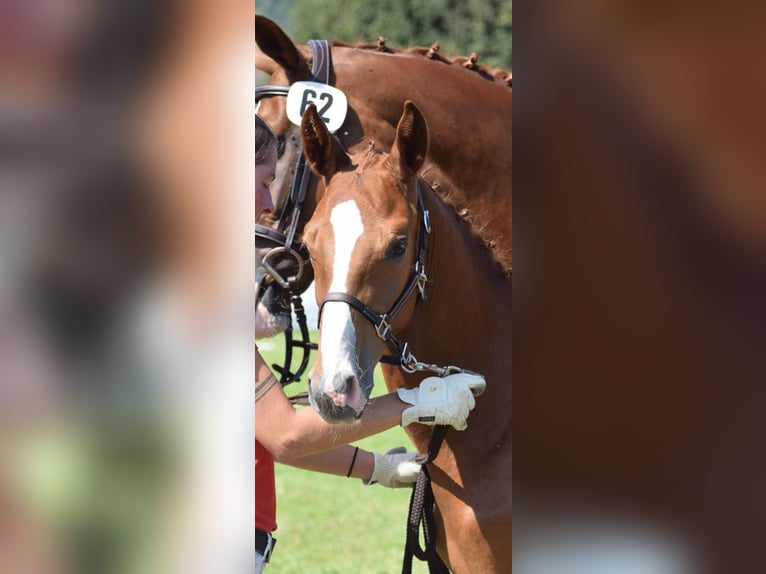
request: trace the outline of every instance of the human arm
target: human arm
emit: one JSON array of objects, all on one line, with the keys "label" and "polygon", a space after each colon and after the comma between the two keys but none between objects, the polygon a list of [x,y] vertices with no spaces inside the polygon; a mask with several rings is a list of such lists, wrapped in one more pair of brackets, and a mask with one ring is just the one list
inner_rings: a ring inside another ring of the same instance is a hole
[{"label": "human arm", "polygon": [[429,377],[423,380],[418,388],[398,391],[370,400],[362,417],[350,424],[332,425],[326,422],[312,409],[295,409],[287,397],[256,348],[255,427],[256,438],[271,452],[278,461],[288,463],[309,454],[341,445],[381,432],[399,424],[407,425],[415,421],[429,425],[443,424],[450,425],[459,430],[465,429],[467,416],[475,404],[472,392],[482,392],[484,384],[483,377],[473,374],[454,374],[443,378]]},{"label": "human arm", "polygon": [[[259,442],[272,453],[277,461],[289,464],[310,454],[353,442],[365,437],[376,434],[400,424],[403,411],[410,406],[393,393],[372,399],[363,416],[352,424],[332,425],[326,422],[311,408],[294,408],[256,348],[255,423],[255,434]],[[345,461],[351,462],[348,454]]]},{"label": "human arm", "polygon": [[374,457],[373,453],[351,445],[344,445],[327,450],[319,452],[293,460],[288,464],[295,467],[340,476],[369,480],[372,474],[374,466]]},{"label": "human arm", "polygon": [[415,483],[420,470],[420,464],[416,462],[417,452],[407,452],[403,446],[391,449],[384,454],[366,451],[360,448],[349,445],[345,445],[336,448],[303,457],[292,462],[290,466],[331,474],[362,479],[364,485],[378,484],[391,488],[408,487]]}]

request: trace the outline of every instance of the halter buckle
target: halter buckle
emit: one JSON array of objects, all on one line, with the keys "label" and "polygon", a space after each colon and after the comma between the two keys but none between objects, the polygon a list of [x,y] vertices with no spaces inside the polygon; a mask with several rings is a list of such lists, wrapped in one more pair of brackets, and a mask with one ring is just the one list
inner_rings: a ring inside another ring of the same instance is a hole
[{"label": "halter buckle", "polygon": [[423,212],[423,221],[426,232],[426,233],[430,234],[431,230],[430,221],[430,216],[429,211],[424,209]]},{"label": "halter buckle", "polygon": [[387,321],[388,317],[385,314],[380,316],[380,322],[375,325],[375,329],[379,338],[386,341],[391,332],[391,326]]},{"label": "halter buckle", "polygon": [[428,279],[424,268],[418,260],[415,265],[416,280],[417,286],[421,300],[426,300],[426,283]]},{"label": "halter buckle", "polygon": [[400,367],[406,372],[411,374],[416,372],[418,363],[416,358],[409,349],[409,344],[405,342],[402,349],[400,357]]}]

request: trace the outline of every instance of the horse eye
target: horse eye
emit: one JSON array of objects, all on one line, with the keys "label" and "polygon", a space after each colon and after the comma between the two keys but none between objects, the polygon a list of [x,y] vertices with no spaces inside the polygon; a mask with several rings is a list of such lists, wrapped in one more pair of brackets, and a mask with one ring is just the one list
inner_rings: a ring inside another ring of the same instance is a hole
[{"label": "horse eye", "polygon": [[387,249],[385,254],[387,258],[396,260],[400,259],[406,254],[407,248],[408,243],[406,239],[397,239],[390,243]]},{"label": "horse eye", "polygon": [[278,136],[277,139],[277,152],[278,158],[281,158],[284,153],[286,144],[284,136]]}]

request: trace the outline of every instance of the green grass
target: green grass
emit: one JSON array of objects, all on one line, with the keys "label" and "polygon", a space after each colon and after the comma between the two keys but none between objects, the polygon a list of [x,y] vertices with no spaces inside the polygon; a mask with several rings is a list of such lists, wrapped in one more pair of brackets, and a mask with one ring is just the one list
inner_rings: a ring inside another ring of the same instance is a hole
[{"label": "green grass", "polygon": [[[359,480],[321,474],[277,464],[276,472],[277,492],[277,520],[280,528],[274,533],[278,541],[273,558],[266,571],[272,574],[388,574],[401,572],[410,489],[390,489],[377,485],[366,487]],[[399,426],[356,443],[364,449],[382,452],[399,445],[413,448],[408,436]],[[259,341],[259,348],[269,364],[282,361],[284,338],[280,336],[266,341]],[[380,371],[376,368],[373,396],[387,392]],[[301,381],[290,385],[285,389],[290,396],[306,389],[306,374]],[[415,560],[413,574],[427,574],[427,566]],[[318,340],[314,332],[311,340]]]}]

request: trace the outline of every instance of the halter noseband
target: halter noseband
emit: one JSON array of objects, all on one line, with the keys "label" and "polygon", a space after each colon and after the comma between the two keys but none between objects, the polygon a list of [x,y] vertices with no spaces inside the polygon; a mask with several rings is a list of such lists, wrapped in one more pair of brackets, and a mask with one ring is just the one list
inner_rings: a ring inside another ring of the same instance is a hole
[{"label": "halter noseband", "polygon": [[424,207],[420,180],[417,180],[417,201],[418,211],[421,221],[419,229],[418,254],[414,266],[413,272],[404,290],[388,312],[384,313],[377,313],[366,304],[351,294],[343,292],[329,292],[323,299],[319,309],[318,326],[321,321],[322,311],[327,302],[343,302],[351,306],[361,313],[375,328],[378,337],[387,342],[396,353],[396,357],[391,358],[385,357],[383,361],[399,365],[405,370],[412,372],[418,369],[416,360],[409,351],[408,344],[400,342],[393,333],[391,326],[395,317],[417,288],[421,299],[427,298],[425,288],[427,280],[425,269],[425,258],[427,247],[427,240],[431,230],[429,213]]}]

